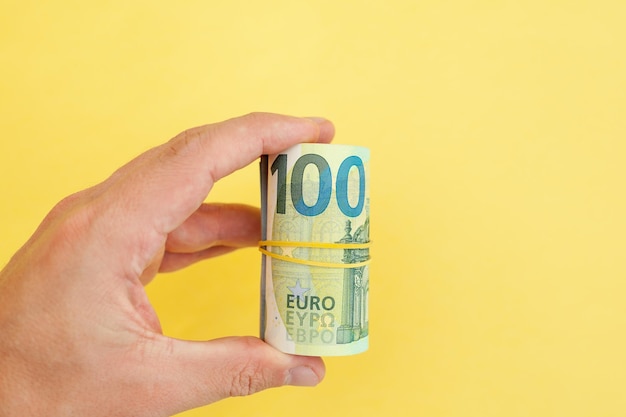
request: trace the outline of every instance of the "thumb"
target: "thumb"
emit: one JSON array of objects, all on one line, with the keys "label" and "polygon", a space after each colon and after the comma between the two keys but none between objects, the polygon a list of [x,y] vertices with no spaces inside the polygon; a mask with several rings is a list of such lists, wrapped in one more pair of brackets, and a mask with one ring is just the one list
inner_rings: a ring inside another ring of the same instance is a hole
[{"label": "thumb", "polygon": [[321,358],[284,354],[257,338],[251,337],[229,337],[205,342],[196,342],[168,339],[171,360],[161,362],[161,369],[166,362],[168,369],[162,370],[168,372],[176,392],[169,391],[166,396],[171,402],[171,412],[178,412],[208,404],[228,397],[249,395],[262,390],[285,385],[304,386],[315,386],[324,378],[325,367]]}]

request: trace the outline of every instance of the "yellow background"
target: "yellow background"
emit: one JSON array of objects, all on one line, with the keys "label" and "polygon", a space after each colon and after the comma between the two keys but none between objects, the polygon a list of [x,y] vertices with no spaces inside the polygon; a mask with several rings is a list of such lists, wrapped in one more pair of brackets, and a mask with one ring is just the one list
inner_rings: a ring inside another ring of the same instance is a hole
[{"label": "yellow background", "polygon": [[[363,355],[327,359],[327,379],[317,389],[281,388],[191,411],[184,416],[365,416],[396,415],[440,417],[563,416],[622,416],[626,414],[626,233],[624,185],[626,178],[626,3],[622,1],[418,1],[406,0],[366,1],[58,1],[4,0],[0,6],[0,189],[2,193],[0,261],[4,265],[55,202],[70,193],[100,181],[126,160],[187,128],[257,110],[329,117],[337,126],[336,143],[370,146],[372,154],[372,198],[371,349]],[[159,279],[148,288],[168,335],[203,340],[233,334],[258,334],[259,255],[252,247]],[[218,183],[209,201],[259,202],[257,163]]]}]

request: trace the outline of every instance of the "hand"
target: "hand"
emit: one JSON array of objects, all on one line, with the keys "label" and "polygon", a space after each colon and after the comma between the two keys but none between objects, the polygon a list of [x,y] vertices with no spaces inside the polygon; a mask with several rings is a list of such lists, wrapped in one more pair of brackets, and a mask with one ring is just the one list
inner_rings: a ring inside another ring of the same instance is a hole
[{"label": "hand", "polygon": [[185,131],[170,141],[139,156],[102,183],[64,199],[48,215],[28,242],[18,251],[0,275],[0,416],[166,416],[232,396],[250,394],[266,388],[287,385],[316,385],[326,373],[321,358],[285,355],[254,337],[232,337],[204,342],[183,341],[165,337],[143,287],[160,271],[174,271],[200,260],[256,243],[260,237],[260,218],[258,210],[247,206],[202,204],[215,182],[266,153],[277,153],[299,142],[330,142],[335,131],[331,123],[322,119],[305,119],[269,114],[253,114]]}]

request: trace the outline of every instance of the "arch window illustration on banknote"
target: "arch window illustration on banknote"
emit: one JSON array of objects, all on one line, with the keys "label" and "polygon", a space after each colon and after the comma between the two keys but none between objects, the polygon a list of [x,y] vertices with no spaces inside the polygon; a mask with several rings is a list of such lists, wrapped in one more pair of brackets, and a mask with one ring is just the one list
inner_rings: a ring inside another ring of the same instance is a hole
[{"label": "arch window illustration on banknote", "polygon": [[[337,331],[337,344],[350,343],[368,335],[368,326],[369,322],[368,313],[369,281],[369,267],[365,265],[357,268],[348,268],[344,269],[343,288],[343,303],[341,324]],[[350,220],[346,221],[346,235],[337,243],[369,243],[369,216],[363,225],[358,228],[353,235],[349,235],[352,229]],[[344,249],[344,256],[342,261],[347,264],[364,262],[369,258],[369,249]]]}]

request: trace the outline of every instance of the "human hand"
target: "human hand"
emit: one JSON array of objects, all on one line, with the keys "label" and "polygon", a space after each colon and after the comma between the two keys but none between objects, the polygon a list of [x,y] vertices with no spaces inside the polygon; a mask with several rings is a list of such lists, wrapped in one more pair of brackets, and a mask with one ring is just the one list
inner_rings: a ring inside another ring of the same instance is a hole
[{"label": "human hand", "polygon": [[18,251],[0,275],[0,416],[166,416],[232,396],[250,394],[267,388],[288,385],[316,385],[326,373],[321,358],[287,355],[252,337],[232,337],[203,342],[183,341],[165,337],[143,287],[160,271],[174,271],[199,260],[258,243],[260,236],[259,210],[247,206],[202,204],[215,182],[266,153],[277,153],[299,142],[330,142],[335,131],[331,123],[322,119],[305,119],[269,114],[254,114],[185,131],[170,141],[139,156],[102,183],[64,199],[48,215],[28,242]]}]

